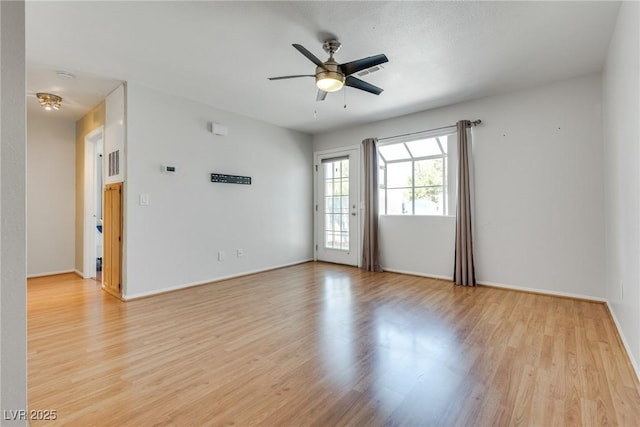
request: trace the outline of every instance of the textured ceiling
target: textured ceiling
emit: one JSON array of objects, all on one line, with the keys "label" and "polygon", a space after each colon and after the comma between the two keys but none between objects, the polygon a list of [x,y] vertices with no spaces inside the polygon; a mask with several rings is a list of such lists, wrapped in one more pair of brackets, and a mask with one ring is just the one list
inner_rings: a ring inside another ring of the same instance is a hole
[{"label": "textured ceiling", "polygon": [[[134,82],[282,126],[313,133],[418,111],[601,70],[618,9],[619,2],[186,2],[87,2],[27,1],[27,46],[28,90],[33,93],[56,85],[73,106],[69,118],[93,106],[122,80]],[[290,45],[299,42],[324,61],[321,42],[332,34],[344,44],[335,59],[340,63],[385,52],[389,60],[383,70],[361,78],[386,90],[379,97],[353,89],[328,95],[325,102],[316,103],[313,78],[269,82],[266,77],[293,74],[313,74],[315,66]],[[60,69],[75,72],[79,79],[62,79],[53,72]]]}]

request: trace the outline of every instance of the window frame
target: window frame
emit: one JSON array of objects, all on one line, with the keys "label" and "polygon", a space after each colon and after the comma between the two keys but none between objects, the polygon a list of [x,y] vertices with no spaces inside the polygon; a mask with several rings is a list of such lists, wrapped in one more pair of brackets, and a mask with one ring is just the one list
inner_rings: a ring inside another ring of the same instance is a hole
[{"label": "window frame", "polygon": [[[425,216],[448,217],[455,216],[455,211],[451,212],[450,200],[452,187],[450,178],[456,178],[450,175],[452,169],[449,164],[449,160],[453,157],[457,157],[457,153],[453,153],[453,148],[449,141],[449,137],[457,135],[457,130],[451,129],[420,133],[409,136],[395,138],[391,138],[383,143],[379,143],[377,149],[377,154],[379,158],[379,168],[383,170],[383,174],[384,182],[378,185],[378,191],[384,192],[384,211],[379,212],[379,215],[390,216]],[[443,207],[441,214],[416,214],[415,207],[416,201],[415,194],[416,190],[422,188],[441,188],[443,197],[442,205]],[[424,186],[416,186],[416,162],[427,160],[437,160],[442,159],[442,184],[438,185]],[[397,187],[388,188],[388,174],[387,165],[411,162],[411,186]],[[409,214],[404,213],[400,214],[388,213],[388,189],[395,190],[410,190],[412,195],[411,200],[411,210]],[[414,141],[427,140],[434,138],[440,150],[440,154],[415,157],[406,143]],[[380,149],[381,147],[402,144],[407,152],[409,157],[392,160],[386,160]],[[443,144],[448,148],[445,151]]]}]

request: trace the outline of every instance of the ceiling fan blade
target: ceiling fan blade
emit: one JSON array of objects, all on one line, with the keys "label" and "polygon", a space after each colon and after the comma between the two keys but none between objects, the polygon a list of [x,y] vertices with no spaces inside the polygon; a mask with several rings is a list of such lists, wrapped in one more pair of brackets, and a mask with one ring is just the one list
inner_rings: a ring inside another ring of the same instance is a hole
[{"label": "ceiling fan blade", "polygon": [[306,77],[315,77],[315,75],[292,75],[288,76],[284,76],[274,77],[267,78],[270,80],[278,80],[295,78]]},{"label": "ceiling fan blade", "polygon": [[384,91],[380,88],[364,81],[352,76],[348,76],[345,80],[345,85],[359,89],[373,94],[378,95]]},{"label": "ceiling fan blade", "polygon": [[388,58],[383,54],[373,56],[353,61],[340,65],[340,68],[345,75],[348,76],[359,71],[378,65],[388,62]]},{"label": "ceiling fan blade", "polygon": [[328,92],[322,90],[318,90],[317,94],[316,101],[324,101],[328,93]]},{"label": "ceiling fan blade", "polygon": [[291,45],[312,62],[319,67],[326,69],[325,66],[321,60],[319,59],[304,47],[302,45],[298,44],[293,44]]}]

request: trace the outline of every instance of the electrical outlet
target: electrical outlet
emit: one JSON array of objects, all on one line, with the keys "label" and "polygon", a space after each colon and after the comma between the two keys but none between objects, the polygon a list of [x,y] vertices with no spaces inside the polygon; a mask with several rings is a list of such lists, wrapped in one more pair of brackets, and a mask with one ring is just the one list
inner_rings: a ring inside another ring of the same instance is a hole
[{"label": "electrical outlet", "polygon": [[237,257],[243,257],[244,255],[244,250],[242,249],[237,249]]},{"label": "electrical outlet", "polygon": [[225,252],[223,251],[219,251],[218,254],[218,261],[222,262],[223,261],[224,261],[225,256]]}]

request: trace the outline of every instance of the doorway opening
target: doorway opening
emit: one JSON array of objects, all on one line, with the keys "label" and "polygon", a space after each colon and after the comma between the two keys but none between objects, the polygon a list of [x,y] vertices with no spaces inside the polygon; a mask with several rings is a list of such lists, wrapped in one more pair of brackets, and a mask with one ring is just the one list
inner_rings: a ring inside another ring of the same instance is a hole
[{"label": "doorway opening", "polygon": [[83,277],[101,281],[102,277],[103,241],[103,195],[104,179],[103,156],[104,127],[102,126],[87,134],[85,138],[84,165],[84,200]]}]

